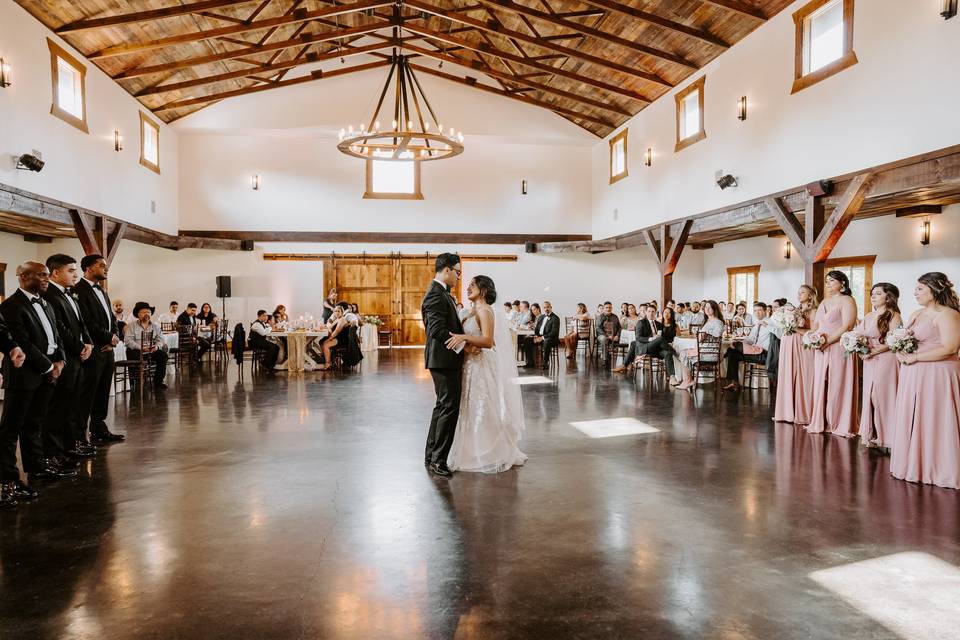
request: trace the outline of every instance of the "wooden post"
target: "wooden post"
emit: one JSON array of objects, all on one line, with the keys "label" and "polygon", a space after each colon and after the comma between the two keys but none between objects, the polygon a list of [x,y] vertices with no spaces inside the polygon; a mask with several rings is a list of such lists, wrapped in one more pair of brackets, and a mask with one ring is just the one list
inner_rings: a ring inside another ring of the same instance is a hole
[{"label": "wooden post", "polygon": [[689,219],[680,223],[680,232],[675,239],[671,237],[669,224],[661,224],[657,230],[657,237],[652,229],[644,229],[644,236],[647,245],[655,257],[660,275],[660,292],[659,299],[660,309],[664,308],[666,304],[672,297],[672,277],[688,239],[693,220]]}]

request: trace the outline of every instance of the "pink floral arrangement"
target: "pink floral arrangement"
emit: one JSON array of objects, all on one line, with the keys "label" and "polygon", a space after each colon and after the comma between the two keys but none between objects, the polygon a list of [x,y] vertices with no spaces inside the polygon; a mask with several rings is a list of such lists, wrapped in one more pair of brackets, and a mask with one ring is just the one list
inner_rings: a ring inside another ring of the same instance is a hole
[{"label": "pink floral arrangement", "polygon": [[802,344],[803,348],[812,349],[820,349],[825,342],[826,338],[824,334],[818,332],[810,331],[803,335]]},{"label": "pink floral arrangement", "polygon": [[865,336],[854,330],[846,332],[841,335],[840,342],[844,350],[845,355],[849,356],[854,354],[862,356],[866,355],[870,352],[866,336]]},{"label": "pink floral arrangement", "polygon": [[917,349],[918,343],[911,330],[901,327],[888,332],[886,339],[886,343],[892,352],[914,353]]}]

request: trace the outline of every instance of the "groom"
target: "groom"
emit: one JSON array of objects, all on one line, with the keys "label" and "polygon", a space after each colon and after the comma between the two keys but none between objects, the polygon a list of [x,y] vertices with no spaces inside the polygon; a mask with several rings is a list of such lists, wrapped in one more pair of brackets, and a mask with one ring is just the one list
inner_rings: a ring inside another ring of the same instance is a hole
[{"label": "groom", "polygon": [[443,253],[436,258],[435,267],[436,274],[423,299],[421,311],[426,333],[425,356],[425,367],[429,369],[434,383],[437,400],[432,415],[426,444],[425,463],[431,473],[448,478],[452,473],[447,466],[447,457],[452,445],[459,414],[462,380],[463,353],[448,349],[446,343],[452,333],[463,334],[463,328],[457,312],[456,302],[449,292],[461,276],[460,258],[457,254]]}]

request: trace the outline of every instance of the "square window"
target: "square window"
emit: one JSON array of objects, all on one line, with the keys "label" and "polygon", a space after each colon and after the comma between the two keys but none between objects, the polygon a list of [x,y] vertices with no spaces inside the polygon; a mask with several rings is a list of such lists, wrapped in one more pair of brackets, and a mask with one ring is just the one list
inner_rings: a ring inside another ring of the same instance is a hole
[{"label": "square window", "polygon": [[159,174],[160,172],[160,129],[158,124],[141,112],[140,114],[141,130],[141,145],[140,164],[149,169]]},{"label": "square window", "polygon": [[700,116],[699,107],[699,102],[700,96],[699,91],[694,91],[685,97],[681,104],[682,111],[681,132],[681,139],[687,138],[698,133],[700,129],[699,120]]},{"label": "square window", "polygon": [[89,133],[86,119],[85,96],[85,78],[86,68],[75,58],[52,40],[48,39],[48,46],[51,56],[52,103],[51,114],[86,133]]},{"label": "square window", "polygon": [[728,268],[728,300],[736,304],[742,301],[746,303],[748,310],[752,308],[753,304],[758,298],[758,290],[760,266],[758,265]]},{"label": "square window", "polygon": [[842,57],[843,53],[843,8],[841,0],[834,0],[806,18],[808,22],[805,26],[805,42],[804,73],[811,73]]},{"label": "square window", "polygon": [[366,160],[366,191],[363,197],[369,199],[423,199],[420,187],[420,162],[413,161]]},{"label": "square window", "polygon": [[795,57],[795,77],[791,93],[795,93],[835,74],[857,63],[857,58],[853,50],[853,34],[854,0],[813,0],[793,14],[796,32]]},{"label": "square window", "polygon": [[610,150],[610,171],[609,184],[612,184],[628,176],[627,159],[627,145],[628,129],[625,129],[609,140]]},{"label": "square window", "polygon": [[58,67],[57,106],[76,118],[83,118],[83,94],[81,86],[81,74],[65,60],[58,57],[57,62]]},{"label": "square window", "polygon": [[704,98],[705,76],[701,77],[675,95],[676,103],[676,142],[675,151],[679,151],[705,138],[706,134],[704,128]]}]

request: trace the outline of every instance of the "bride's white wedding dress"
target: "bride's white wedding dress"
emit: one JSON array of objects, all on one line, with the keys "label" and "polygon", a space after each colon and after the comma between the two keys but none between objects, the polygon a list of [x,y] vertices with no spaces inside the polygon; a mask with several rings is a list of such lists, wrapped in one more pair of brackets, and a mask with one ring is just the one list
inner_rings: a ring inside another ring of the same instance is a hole
[{"label": "bride's white wedding dress", "polygon": [[[524,425],[520,388],[511,381],[516,375],[516,364],[512,342],[506,329],[505,316],[497,314],[495,318],[495,346],[491,349],[484,349],[476,354],[465,354],[460,412],[452,446],[447,461],[449,469],[472,472],[497,473],[525,463],[527,457],[518,447]],[[464,333],[478,337],[481,333],[476,315],[470,315],[463,320]]]}]

